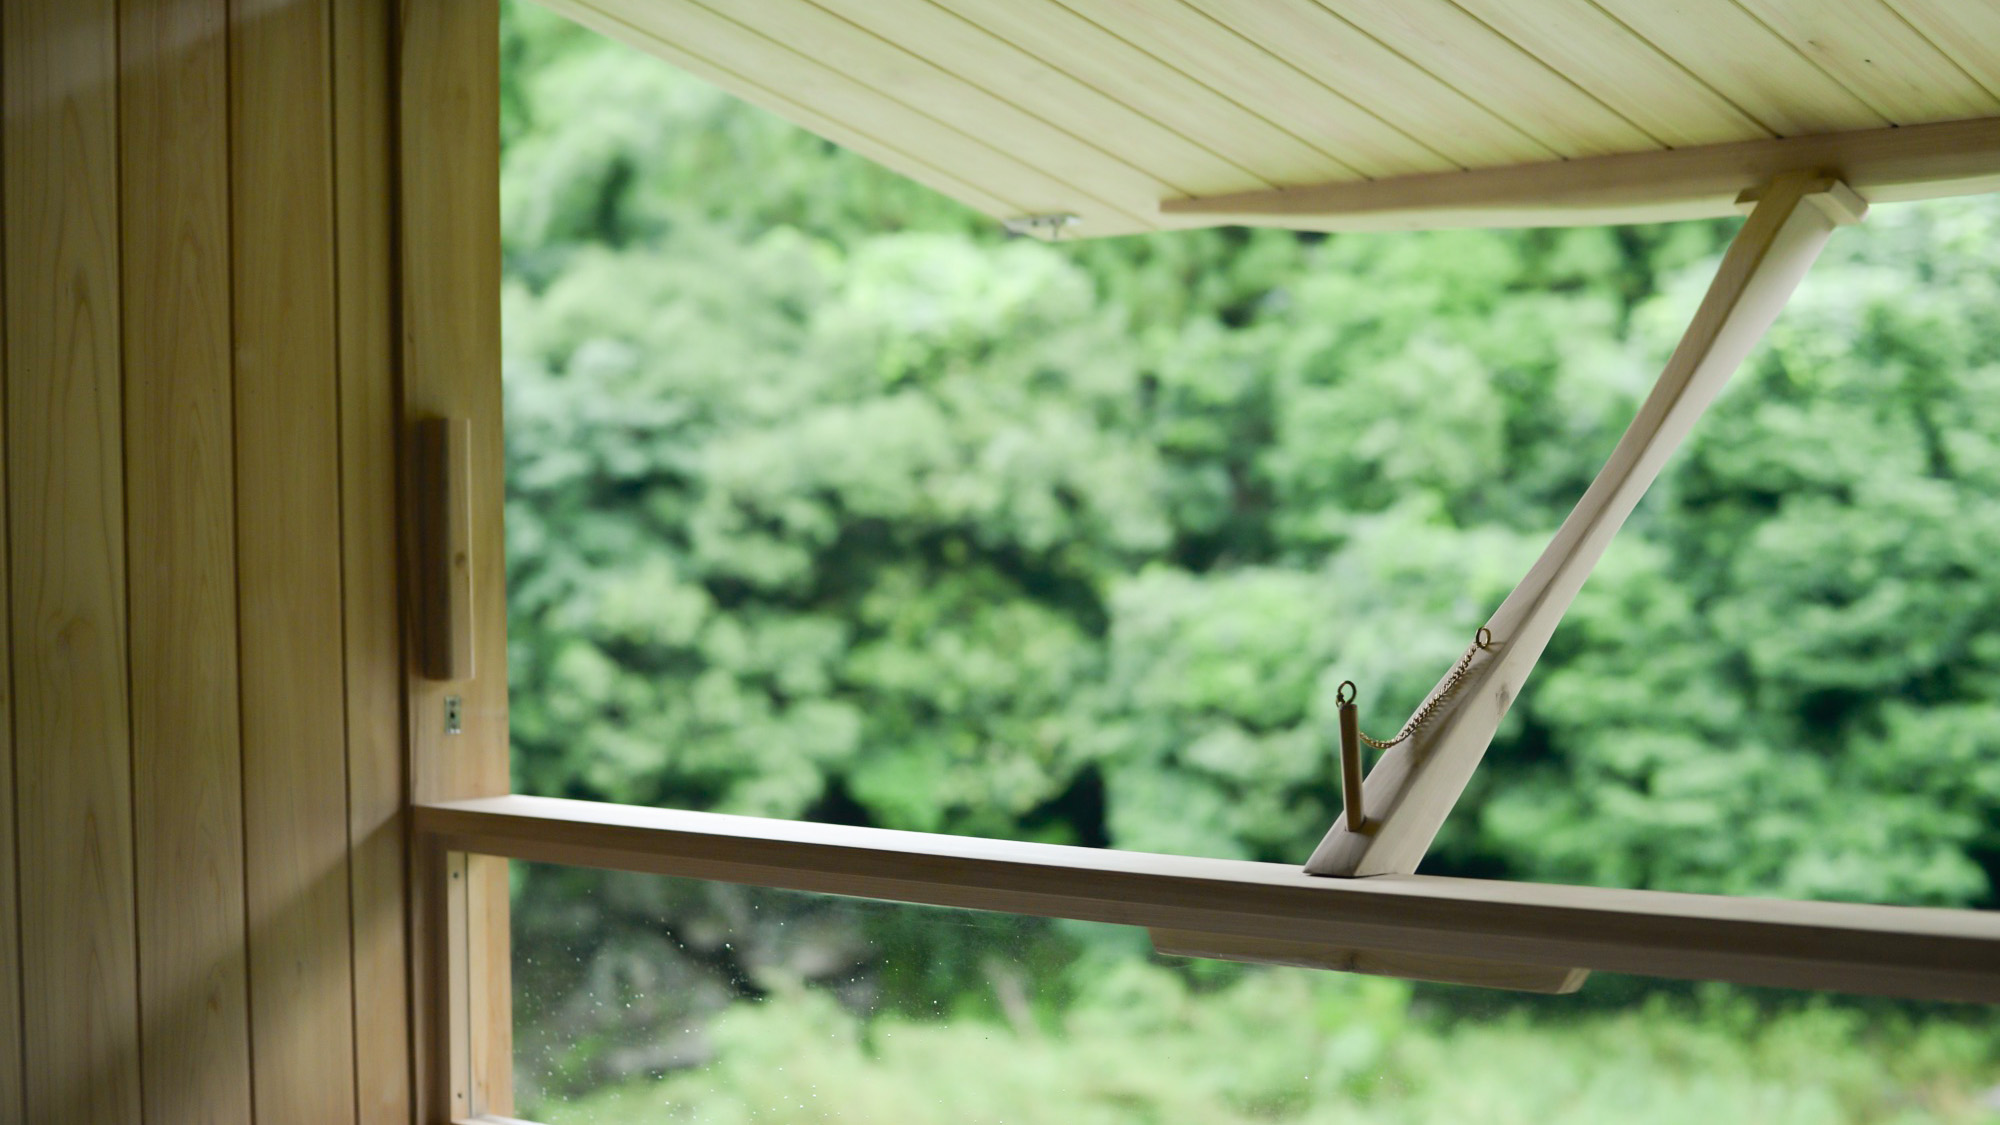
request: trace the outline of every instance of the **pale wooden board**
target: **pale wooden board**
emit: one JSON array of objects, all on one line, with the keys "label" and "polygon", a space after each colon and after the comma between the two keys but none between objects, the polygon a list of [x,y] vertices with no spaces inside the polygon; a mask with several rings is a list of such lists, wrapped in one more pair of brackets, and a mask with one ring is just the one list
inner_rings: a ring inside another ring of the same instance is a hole
[{"label": "pale wooden board", "polygon": [[1181,72],[1216,91],[1363,176],[1373,178],[1447,169],[1458,165],[1432,145],[1386,121],[1375,106],[1357,104],[1179,0],[1061,0],[1071,11],[1151,55],[1155,72],[1163,67]]},{"label": "pale wooden board", "polygon": [[150,1121],[245,1121],[251,1110],[246,968],[241,756],[235,599],[226,0],[124,0],[120,35],[126,510],[130,579],[134,813],[145,1111]]},{"label": "pale wooden board", "polygon": [[1322,5],[1496,113],[1564,157],[1643,150],[1658,147],[1658,140],[1572,82],[1447,0],[1322,0]]},{"label": "pale wooden board", "polygon": [[1600,7],[1674,59],[1772,132],[1786,137],[1880,127],[1889,120],[1785,42],[1733,0],[1680,0],[1668,5],[1655,0],[1600,0]]},{"label": "pale wooden board", "polygon": [[394,222],[393,0],[350,0],[333,5],[334,184],[338,317],[348,795],[353,942],[356,1103],[360,1122],[410,1122],[414,1113],[406,892],[407,794],[397,520],[398,402]]},{"label": "pale wooden board", "polygon": [[1460,167],[1481,167],[1548,160],[1561,155],[1486,108],[1326,9],[1310,3],[1269,3],[1256,0],[1187,0],[1206,15],[1358,105],[1369,107],[1408,136],[1422,138],[1430,147]]},{"label": "pale wooden board", "polygon": [[3,30],[4,186],[7,359],[7,457],[15,761],[26,1120],[81,1125],[139,1119],[140,1099],[126,628],[119,307],[116,14],[109,0],[12,0],[0,8]]},{"label": "pale wooden board", "polygon": [[1354,169],[1334,161],[1297,137],[1177,70],[1163,66],[1143,51],[1061,6],[1056,0],[932,0],[939,5],[994,34],[1024,52],[1142,114],[1278,187],[1360,175]]},{"label": "pale wooden board", "polygon": [[[928,0],[818,0],[819,7],[893,42],[912,45],[949,61],[953,75],[1011,102],[1021,110],[1099,146],[1108,153],[1170,185],[1173,193],[1192,194],[1275,186],[1151,118],[1003,40],[990,31]],[[1242,184],[1233,190],[1203,185]],[[1158,195],[1141,200],[1148,206]]]},{"label": "pale wooden board", "polygon": [[[9,569],[10,538],[6,524],[7,453],[0,447],[0,776],[7,789],[0,797],[0,1120],[25,1120],[20,961],[20,926],[16,853],[15,814],[17,786],[13,748],[13,685],[10,655],[12,646]],[[0,440],[6,435],[7,353],[11,337],[7,334],[6,262],[0,255]],[[6,60],[6,21],[0,19],[0,60]],[[0,116],[0,146],[4,146],[6,125]],[[4,180],[0,180],[0,206],[4,206]],[[4,248],[4,234],[0,234],[0,248]]]},{"label": "pale wooden board", "polygon": [[[497,10],[492,5],[443,0],[403,0],[401,19],[399,172],[402,213],[403,441],[424,417],[456,417],[470,421],[475,680],[445,684],[421,679],[413,659],[407,684],[411,785],[416,798],[502,794],[510,791],[507,695],[499,294]],[[511,1087],[511,1000],[505,864],[485,863],[473,871],[484,908],[474,914],[464,883],[442,903],[442,857],[418,848],[413,856],[412,884],[418,955],[442,958],[453,952],[441,929],[448,914],[464,919],[481,977],[466,984],[486,1006],[483,1021],[465,1025],[446,988],[449,967],[472,972],[464,957],[426,961],[415,1005],[420,1110],[442,1117],[455,1113],[453,1094],[471,1092],[474,1067],[490,1109],[503,1113]],[[443,700],[454,693],[464,699],[462,735],[443,734]],[[417,507],[408,491],[401,507],[407,520]]]},{"label": "pale wooden board", "polygon": [[1004,200],[916,155],[878,142],[822,113],[682,49],[679,45],[638,25],[596,9],[585,0],[546,0],[543,6],[601,34],[648,53],[716,85],[741,98],[998,220],[1027,213],[1024,206]]},{"label": "pale wooden board", "polygon": [[1990,94],[2000,97],[2000,4],[1969,2],[1965,0],[1887,0],[1890,6],[1930,42],[1950,57]]},{"label": "pale wooden board", "polygon": [[[948,69],[816,4],[787,0],[695,0],[717,16],[848,76],[861,86],[927,119],[932,129],[945,128],[970,137],[997,135],[1009,138],[1013,151],[1033,154],[1035,167],[1063,184],[1078,197],[1099,198],[1137,223],[1151,224],[1154,201],[1184,190],[1100,147],[1095,134],[1057,117],[1050,121],[961,78],[955,55]],[[918,51],[946,52],[951,45],[923,39],[914,45]]]},{"label": "pale wooden board", "polygon": [[509,795],[417,808],[417,829],[437,847],[526,859],[920,903],[1369,949],[1776,986],[2000,1002],[2000,915],[1985,912],[1776,900],[1418,876],[1341,879],[1313,878],[1295,866],[883,830]]},{"label": "pale wooden board", "polygon": [[1902,124],[1981,117],[2000,112],[2000,101],[1882,0],[1736,0],[1757,19],[1889,121]]},{"label": "pale wooden board", "polygon": [[[874,149],[899,154],[892,169],[906,163],[933,165],[1012,205],[999,216],[1066,212],[1078,215],[1090,233],[1124,233],[1152,228],[1152,219],[1134,214],[1087,187],[1078,188],[1041,169],[1033,155],[1023,155],[1007,138],[968,134],[866,87],[856,78],[822,62],[811,53],[794,50],[691,0],[592,0],[587,7],[615,22],[644,30],[652,42],[699,45],[698,59],[679,54],[675,60],[725,89],[756,102],[759,87],[768,81],[785,100],[807,105],[823,117],[839,121],[845,134],[865,137]],[[562,0],[550,6],[566,14],[583,5]]]},{"label": "pale wooden board", "polygon": [[1457,5],[1606,104],[1661,143],[1675,148],[1729,142],[1774,135],[1719,93],[1592,3],[1567,4],[1554,14],[1544,6],[1513,0],[1454,0]]},{"label": "pale wooden board", "polygon": [[1655,222],[1736,214],[1738,194],[1784,172],[1810,168],[1837,176],[1874,204],[2000,191],[2000,117],[1973,120],[1711,146],[1362,183],[1345,182],[1230,197],[1162,202],[1168,214],[1206,215],[1213,221],[1327,230],[1385,230],[1494,226],[1551,226]]},{"label": "pale wooden board", "polygon": [[336,357],[328,1],[240,0],[231,11],[232,187],[235,298],[239,615],[241,642],[245,825],[254,1106],[261,1121],[351,1121],[356,1118],[342,614],[339,410]]}]

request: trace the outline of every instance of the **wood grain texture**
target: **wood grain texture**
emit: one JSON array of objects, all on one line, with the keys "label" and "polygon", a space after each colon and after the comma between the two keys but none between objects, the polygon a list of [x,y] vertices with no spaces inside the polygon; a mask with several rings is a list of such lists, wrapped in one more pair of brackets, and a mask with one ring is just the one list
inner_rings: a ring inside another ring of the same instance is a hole
[{"label": "wood grain texture", "polygon": [[140,1101],[123,510],[115,10],[108,0],[23,0],[2,6],[4,173],[8,493],[14,719],[26,1120],[81,1125],[139,1119]]},{"label": "wood grain texture", "polygon": [[230,15],[238,497],[237,531],[243,715],[246,864],[255,1112],[264,1121],[350,1121],[356,1119],[343,647],[341,509],[327,0],[234,0]]},{"label": "wood grain texture", "polygon": [[[1276,186],[1170,128],[1018,48],[986,29],[928,0],[819,0],[820,7],[881,37],[902,44],[912,44],[949,61],[954,74],[988,92],[1006,99],[1023,111],[1090,141],[1111,155],[1172,185],[1177,195]],[[1238,184],[1235,188],[1206,188],[1202,185]]]},{"label": "wood grain texture", "polygon": [[[1447,0],[1320,0],[1320,4],[1501,116],[1565,158],[1655,148],[1659,141],[1567,78]],[[1566,5],[1547,18],[1566,21]]]},{"label": "wood grain texture", "polygon": [[585,27],[650,54],[717,85],[735,95],[996,219],[1022,214],[1026,208],[1002,198],[918,154],[881,143],[813,107],[712,64],[641,25],[602,11],[580,0],[549,0],[543,5]]},{"label": "wood grain texture", "polygon": [[1963,0],[1886,0],[1889,5],[1932,44],[1952,59],[1988,93],[2000,97],[2000,4],[1968,3]]},{"label": "wood grain texture", "polygon": [[120,30],[123,206],[126,508],[130,574],[134,815],[145,1113],[152,1121],[237,1122],[250,1118],[250,1065],[246,979],[242,791],[235,598],[226,0],[124,0]]},{"label": "wood grain texture", "polygon": [[[1010,210],[995,217],[1056,212],[1076,213],[1092,233],[1124,233],[1152,228],[1153,222],[1108,200],[1104,189],[1068,184],[1010,144],[962,132],[874,90],[807,51],[795,50],[693,0],[589,0],[588,7],[615,23],[645,30],[650,43],[699,43],[699,55],[675,55],[694,72],[755,103],[766,79],[783,78],[774,84],[786,100],[811,106],[819,115],[840,122],[847,137],[862,136],[876,151],[893,154],[891,167],[901,171],[907,165],[930,165],[971,182],[1010,205]],[[565,13],[585,5],[562,0],[551,7]]]},{"label": "wood grain texture", "polygon": [[350,871],[353,946],[356,1104],[360,1122],[410,1122],[414,1115],[407,901],[407,794],[397,497],[399,416],[394,239],[394,0],[351,0],[333,5],[334,185],[338,319],[342,526]]},{"label": "wood grain texture", "polygon": [[1671,5],[1652,0],[1598,0],[1598,5],[1775,134],[1786,137],[1871,128],[1890,124],[1887,118],[1783,40],[1733,0],[1679,0]]},{"label": "wood grain texture", "polygon": [[[7,789],[0,801],[0,1120],[25,1120],[20,959],[20,921],[16,855],[15,806],[17,790],[13,741],[13,687],[11,662],[10,563],[10,538],[7,526],[7,454],[0,447],[0,777]],[[8,348],[5,257],[0,252],[0,436],[6,435],[7,369]],[[5,21],[0,19],[0,60],[6,60]],[[0,115],[0,152],[4,152],[6,123]],[[0,179],[0,206],[4,206],[5,181]],[[0,251],[4,251],[5,235],[0,232]]]},{"label": "wood grain texture", "polygon": [[[1155,220],[1147,201],[1174,192],[1163,179],[1101,148],[1096,136],[1023,110],[1012,102],[964,80],[955,64],[940,65],[857,23],[816,5],[783,0],[696,0],[718,16],[851,77],[857,84],[920,115],[931,130],[948,129],[972,138],[998,133],[1011,137],[1018,151],[1033,152],[1035,166],[1080,196],[1097,198],[1143,228]],[[937,49],[936,44],[921,42],[918,51]]]},{"label": "wood grain texture", "polygon": [[1413,873],[1482,759],[1498,726],[1527,681],[1561,619],[1615,535],[1694,425],[1776,318],[1827,241],[1837,222],[1808,199],[1838,185],[1797,173],[1778,178],[1762,189],[1755,209],[1735,238],[1693,319],[1654,387],[1609,458],[1537,561],[1485,624],[1492,646],[1471,651],[1467,665],[1449,671],[1422,706],[1436,710],[1408,739],[1383,754],[1364,782],[1371,819],[1358,830],[1343,821],[1332,826],[1306,865],[1315,875],[1356,876]]},{"label": "wood grain texture", "polygon": [[1984,912],[1792,901],[1415,876],[1346,880],[1315,878],[1295,866],[893,831],[508,795],[417,808],[416,830],[436,847],[523,859],[902,901],[1209,933],[1671,977],[1988,1002],[2000,1000],[2000,916]]},{"label": "wood grain texture", "polygon": [[1561,155],[1506,120],[1328,10],[1309,3],[1274,4],[1247,0],[1188,0],[1199,11],[1356,104],[1367,107],[1408,136],[1419,139],[1461,168],[1543,161]]},{"label": "wood grain texture", "polygon": [[939,5],[1059,71],[1075,76],[1077,80],[1279,187],[1359,174],[1341,164],[1329,165],[1327,156],[1296,136],[1176,69],[1162,66],[1147,53],[1052,0],[932,0]]},{"label": "wood grain texture", "polygon": [[1802,55],[1892,123],[1899,124],[1990,116],[2000,111],[2000,101],[1882,0],[1736,0],[1743,8]]},{"label": "wood grain texture", "polygon": [[[470,486],[475,680],[446,685],[411,676],[407,681],[411,785],[416,799],[502,794],[510,789],[503,516],[503,428],[500,378],[497,11],[493,5],[444,0],[402,0],[398,59],[402,228],[402,412],[407,428],[426,418],[465,418],[472,434]],[[475,912],[469,900],[439,903],[441,858],[417,851],[411,873],[417,950],[446,950],[439,929],[448,908],[468,918],[467,942],[479,948],[476,966],[428,962],[414,1007],[419,1058],[419,1111],[444,1116],[454,1112],[452,1096],[470,1087],[476,1068],[495,1112],[505,1112],[512,1031],[505,867],[488,862],[471,871],[484,908]],[[447,967],[483,973],[468,985],[488,1003],[487,1018],[469,1027],[470,1043],[458,1043],[450,1033],[453,1010],[444,986]],[[463,734],[446,736],[441,714],[447,693],[463,697]],[[406,480],[403,510],[409,519],[417,508]]]},{"label": "wood grain texture", "polygon": [[468,419],[435,417],[418,420],[414,461],[419,511],[417,516],[421,573],[417,611],[423,654],[421,665],[425,679],[450,683],[475,678],[474,568],[470,498],[472,430]]},{"label": "wood grain texture", "polygon": [[1589,976],[1588,970],[1513,964],[1472,957],[1402,953],[1325,946],[1292,940],[1247,938],[1181,930],[1151,929],[1148,935],[1157,954],[1327,970],[1460,985],[1546,994],[1575,993]]},{"label": "wood grain texture", "polygon": [[1264,193],[1162,202],[1162,210],[1171,214],[1203,214],[1215,221],[1321,230],[1384,230],[1642,223],[1734,215],[1741,192],[1784,172],[1809,168],[1844,181],[1873,204],[2000,191],[2000,117],[1978,120],[1734,144],[1364,183],[1336,183]]},{"label": "wood grain texture", "polygon": [[1595,4],[1568,4],[1556,19],[1543,7],[1514,0],[1453,0],[1462,9],[1604,103],[1663,145],[1676,148],[1773,136],[1771,131]]},{"label": "wood grain texture", "polygon": [[1362,176],[1373,178],[1455,167],[1452,160],[1426,139],[1411,135],[1384,118],[1379,104],[1363,105],[1330,88],[1181,0],[1060,0],[1065,6],[1110,34],[1145,51],[1152,58],[1151,70],[1175,70],[1214,90]]}]

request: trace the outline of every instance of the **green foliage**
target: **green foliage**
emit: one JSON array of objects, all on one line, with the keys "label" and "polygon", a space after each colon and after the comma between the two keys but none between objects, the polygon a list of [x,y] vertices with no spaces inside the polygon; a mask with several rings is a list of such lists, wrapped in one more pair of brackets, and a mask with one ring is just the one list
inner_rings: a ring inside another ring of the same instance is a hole
[{"label": "green foliage", "polygon": [[725,1011],[712,1026],[714,1061],[699,1069],[615,1085],[582,1098],[541,1101],[533,1110],[550,1125],[618,1125],[665,1121],[801,1123],[831,1121],[1020,1125],[1231,1125],[1282,1120],[1307,1125],[1464,1122],[1677,1125],[1693,1122],[1757,1120],[1780,1125],[1904,1124],[1990,1121],[1972,1076],[1995,1065],[1989,1034],[1965,1023],[1877,1021],[1821,1004],[1770,1016],[1741,1002],[1681,1003],[1661,996],[1631,1012],[1552,1020],[1520,1011],[1457,1024],[1415,1014],[1403,982],[1296,971],[1247,972],[1216,991],[1196,992],[1168,968],[1127,959],[1089,982],[1053,1029],[976,1019],[853,1018],[826,992],[792,989]]}]

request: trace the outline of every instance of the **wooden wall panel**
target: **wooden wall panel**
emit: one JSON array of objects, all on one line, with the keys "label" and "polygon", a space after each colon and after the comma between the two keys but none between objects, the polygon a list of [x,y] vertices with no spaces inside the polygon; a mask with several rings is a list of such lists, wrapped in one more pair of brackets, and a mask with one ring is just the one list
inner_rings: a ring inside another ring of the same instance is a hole
[{"label": "wooden wall panel", "polygon": [[235,1122],[249,1119],[250,1093],[234,548],[226,0],[124,0],[120,26],[123,202],[126,502],[130,573],[134,815],[145,1112],[155,1122]]},{"label": "wooden wall panel", "polygon": [[[5,450],[7,382],[7,353],[4,251],[4,233],[0,233],[0,780],[7,788],[0,801],[0,1120],[25,1121],[22,1062],[22,1014],[20,1004],[19,909],[15,847],[14,802],[17,789],[13,756],[12,685],[9,598],[9,538],[6,524],[7,471]],[[0,66],[6,58],[5,27],[0,25]],[[0,208],[4,208],[4,183],[0,183]],[[4,115],[0,115],[0,139],[4,139]]]},{"label": "wooden wall panel", "polygon": [[[412,796],[418,801],[509,792],[509,775],[499,295],[497,8],[492,4],[429,0],[403,0],[398,49],[402,229],[403,409],[406,430],[428,417],[463,417],[471,421],[474,656],[475,679],[454,683],[408,680]],[[442,952],[443,920],[454,909],[463,917],[483,975],[468,986],[491,1000],[462,1065],[454,1067],[445,1030],[454,1011],[437,964],[431,961],[414,1014],[420,1051],[419,1106],[425,1111],[507,1113],[510,1107],[511,1003],[505,862],[482,862],[468,876],[480,884],[475,906],[462,878],[445,899],[442,854],[415,857],[412,917],[421,920],[420,949]],[[463,734],[446,735],[441,715],[448,694],[463,698]]]},{"label": "wooden wall panel", "polygon": [[135,951],[120,398],[116,14],[109,0],[4,4],[4,189],[8,404],[6,441],[9,528],[17,820],[27,1120],[46,1123],[132,1121],[139,1119],[138,1004]]},{"label": "wooden wall panel", "polygon": [[393,0],[362,0],[333,5],[334,152],[340,394],[345,654],[354,961],[355,1082],[357,1106],[362,1122],[409,1121],[413,1112],[406,899],[405,736],[396,531],[398,386],[393,247],[394,197]]},{"label": "wooden wall panel", "polygon": [[235,294],[239,613],[241,622],[246,858],[255,1108],[260,1122],[355,1120],[354,1027],[343,647],[342,554],[331,149],[329,0],[236,0],[231,9],[232,198]]}]

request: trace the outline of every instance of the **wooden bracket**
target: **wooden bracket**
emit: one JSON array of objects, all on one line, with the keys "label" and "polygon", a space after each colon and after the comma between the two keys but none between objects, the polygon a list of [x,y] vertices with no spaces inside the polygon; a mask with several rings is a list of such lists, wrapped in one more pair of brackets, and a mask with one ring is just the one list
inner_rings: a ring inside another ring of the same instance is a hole
[{"label": "wooden bracket", "polygon": [[474,677],[473,602],[471,554],[470,422],[463,418],[431,418],[418,423],[415,477],[418,489],[419,577],[418,597],[422,669],[425,678],[440,681],[462,681]]},{"label": "wooden bracket", "polygon": [[[1608,545],[1666,462],[1785,305],[1837,225],[1859,221],[1867,205],[1843,183],[1812,171],[1781,175],[1741,197],[1754,206],[1658,382],[1604,466],[1536,563],[1489,620],[1493,649],[1476,652],[1457,690],[1409,739],[1384,754],[1364,780],[1368,820],[1355,832],[1343,819],[1336,822],[1305,865],[1307,874],[1342,877],[1413,873],[1480,761],[1501,720],[1531,672],[1561,618]],[[1449,675],[1431,694],[1438,696],[1452,679]]]}]

